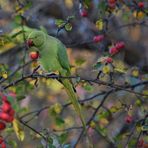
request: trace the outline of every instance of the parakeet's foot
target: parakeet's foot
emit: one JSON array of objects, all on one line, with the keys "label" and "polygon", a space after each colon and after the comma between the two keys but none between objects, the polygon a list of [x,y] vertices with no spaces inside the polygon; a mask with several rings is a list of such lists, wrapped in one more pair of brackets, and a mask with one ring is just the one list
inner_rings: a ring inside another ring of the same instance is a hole
[{"label": "parakeet's foot", "polygon": [[55,79],[58,79],[57,76],[58,75],[53,72],[51,72],[46,75],[54,78],[55,76]]}]

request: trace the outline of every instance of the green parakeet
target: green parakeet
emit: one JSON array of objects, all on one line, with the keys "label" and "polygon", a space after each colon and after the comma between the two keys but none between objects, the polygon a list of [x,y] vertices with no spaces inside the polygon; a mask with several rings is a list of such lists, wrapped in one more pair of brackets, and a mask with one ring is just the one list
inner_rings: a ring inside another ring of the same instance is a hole
[{"label": "green parakeet", "polygon": [[[61,76],[65,76],[66,77],[71,75],[70,66],[66,50],[65,46],[57,39],[43,32],[44,31],[33,30],[28,36],[28,45],[34,47],[36,47],[38,50],[40,55],[39,62],[43,69],[48,72],[56,72],[58,71]],[[74,90],[74,88],[72,82],[68,79],[60,79],[60,81],[63,85],[74,107],[80,118],[84,128],[86,131],[86,125],[83,116],[82,117],[81,107],[79,104],[77,95]]]}]

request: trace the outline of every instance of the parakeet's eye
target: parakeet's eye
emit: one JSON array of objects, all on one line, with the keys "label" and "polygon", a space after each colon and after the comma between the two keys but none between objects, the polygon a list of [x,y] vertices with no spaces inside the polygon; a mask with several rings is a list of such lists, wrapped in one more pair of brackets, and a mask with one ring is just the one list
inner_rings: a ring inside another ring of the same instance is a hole
[{"label": "parakeet's eye", "polygon": [[30,39],[28,40],[27,41],[27,45],[30,47],[34,46],[34,44],[32,40]]}]

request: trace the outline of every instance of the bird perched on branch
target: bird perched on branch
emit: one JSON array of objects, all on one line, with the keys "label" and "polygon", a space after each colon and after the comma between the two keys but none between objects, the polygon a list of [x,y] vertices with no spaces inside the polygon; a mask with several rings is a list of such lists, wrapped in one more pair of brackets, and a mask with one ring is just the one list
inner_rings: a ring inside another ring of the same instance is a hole
[{"label": "bird perched on branch", "polygon": [[[33,30],[28,36],[27,41],[29,47],[35,47],[37,48],[40,55],[40,58],[38,59],[40,64],[46,72],[57,72],[58,70],[59,75],[63,76],[64,77],[68,77],[71,75],[70,66],[66,50],[66,47],[57,39],[53,37],[42,31],[37,30]],[[60,78],[59,80],[63,85],[74,107],[80,118],[84,129],[86,130],[86,126],[83,115],[82,114],[81,107],[78,101],[78,97],[75,91],[72,81],[69,79],[64,78]]]}]

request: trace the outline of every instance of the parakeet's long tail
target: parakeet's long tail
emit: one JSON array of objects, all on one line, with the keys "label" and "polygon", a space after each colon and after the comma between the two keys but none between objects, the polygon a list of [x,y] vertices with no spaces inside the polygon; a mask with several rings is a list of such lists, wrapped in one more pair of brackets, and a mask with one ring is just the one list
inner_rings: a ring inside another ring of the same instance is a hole
[{"label": "parakeet's long tail", "polygon": [[78,101],[77,96],[74,90],[72,83],[71,84],[70,80],[66,79],[62,79],[61,81],[64,86],[65,89],[68,95],[69,96],[72,103],[75,109],[81,120],[84,130],[86,131],[86,124],[83,117],[81,107]]}]

